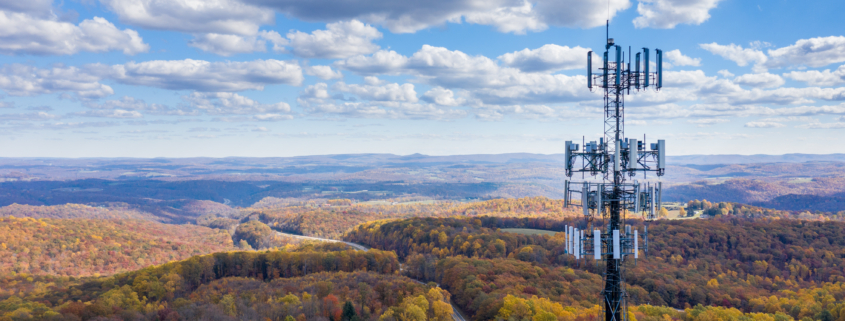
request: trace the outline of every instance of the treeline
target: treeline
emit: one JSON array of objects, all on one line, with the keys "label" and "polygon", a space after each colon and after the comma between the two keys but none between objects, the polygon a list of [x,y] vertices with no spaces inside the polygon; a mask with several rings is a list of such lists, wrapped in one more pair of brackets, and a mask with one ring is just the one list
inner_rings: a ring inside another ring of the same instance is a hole
[{"label": "treeline", "polygon": [[194,300],[179,300],[173,304],[171,309],[182,319],[195,320],[210,319],[214,316],[225,315],[239,320],[256,319],[284,320],[288,315],[298,320],[430,320],[444,321],[451,320],[452,309],[448,302],[449,293],[436,287],[431,288],[401,276],[358,271],[354,272],[321,272],[302,277],[279,279],[268,282],[245,278],[226,278],[203,285],[189,296]]},{"label": "treeline", "polygon": [[[648,255],[627,268],[625,277],[631,302],[641,304],[666,305],[678,308],[692,307],[698,304],[734,307],[747,312],[757,312],[749,299],[777,295],[784,291],[820,287],[825,282],[845,282],[845,223],[762,219],[756,220],[732,217],[712,220],[660,221],[650,223]],[[441,281],[458,299],[464,286],[442,279],[447,270],[444,262],[473,261],[463,268],[449,270],[474,280],[480,278],[477,273],[463,273],[473,266],[489,267],[526,262],[520,270],[533,271],[529,267],[564,266],[599,274],[603,268],[590,260],[576,262],[570,255],[563,255],[563,240],[560,233],[553,236],[543,235],[530,236],[503,232],[495,229],[507,227],[532,227],[561,228],[568,223],[537,219],[486,218],[417,218],[398,221],[374,222],[362,225],[347,234],[346,239],[373,247],[395,251],[402,257],[427,262],[421,272],[428,280]],[[566,288],[551,283],[538,283],[537,293],[555,293],[551,288]],[[532,284],[523,273],[510,273],[521,277],[516,284]],[[636,229],[643,231],[641,222],[631,221]],[[804,314],[803,306],[796,311],[795,318]],[[491,275],[509,275],[496,269]],[[555,295],[547,296],[552,300],[562,300]],[[487,317],[495,309],[485,309]],[[476,312],[480,307],[467,307]],[[498,287],[490,285],[491,292]],[[419,262],[407,266],[418,266]]]},{"label": "treeline", "polygon": [[475,320],[494,320],[503,306],[506,295],[516,295],[528,298],[535,296],[548,299],[561,306],[590,307],[601,303],[597,295],[603,287],[602,279],[600,275],[566,267],[540,266],[512,259],[482,259],[459,256],[440,259],[431,255],[413,254],[406,259],[407,272],[411,277],[427,281],[438,282],[453,294],[453,300],[465,311],[471,314]]},{"label": "treeline", "polygon": [[235,249],[229,234],[224,231],[193,225],[172,225],[143,220],[42,219],[6,217],[0,219],[0,270],[6,273],[47,274],[62,276],[80,276],[105,275],[134,270],[175,260],[185,259],[191,256]]},{"label": "treeline", "polygon": [[[332,275],[338,272],[363,272],[352,275],[356,292],[364,293],[367,302],[358,301],[356,314],[379,316],[393,309],[399,312],[414,309],[402,305],[407,296],[424,294],[424,288],[406,279],[395,282],[382,282],[388,277],[393,279],[400,266],[394,253],[376,250],[366,251],[334,251],[335,245],[324,248],[314,248],[326,252],[302,251],[229,252],[201,256],[104,278],[99,278],[78,282],[53,283],[51,288],[38,298],[30,294],[27,299],[12,295],[0,303],[0,313],[38,318],[69,319],[74,317],[85,320],[97,317],[118,317],[124,319],[181,319],[206,320],[216,316],[240,319],[263,313],[279,313],[279,308],[284,308],[284,313],[300,319],[314,319],[315,314],[336,317],[339,305],[350,299],[353,292],[347,284],[340,281],[351,277],[346,274]],[[261,312],[266,304],[275,305],[273,309]],[[306,279],[297,279],[316,273],[321,275]],[[57,287],[63,284],[69,287],[62,289]],[[255,301],[264,294],[271,295]]]},{"label": "treeline", "polygon": [[74,219],[80,218],[89,219],[141,219],[155,221],[160,221],[159,218],[148,213],[130,208],[124,204],[113,204],[107,206],[97,207],[81,204],[68,204],[49,206],[38,206],[14,204],[6,206],[0,207],[0,217],[7,217],[11,216],[18,217],[43,218]]},{"label": "treeline", "polygon": [[[254,216],[275,230],[297,234],[329,238],[338,238],[347,231],[360,224],[376,220],[400,218],[423,217],[478,216],[517,217],[539,217],[559,220],[577,215],[574,210],[565,208],[562,200],[554,200],[544,197],[529,197],[517,199],[498,199],[467,203],[439,201],[429,204],[368,205],[356,204],[346,207],[333,207],[325,208],[310,206],[295,206],[276,208],[252,208],[243,210],[250,216]],[[221,225],[231,221],[216,221]]]},{"label": "treeline", "polygon": [[685,202],[692,199],[708,199],[745,204],[799,213],[806,212],[818,214],[837,214],[840,218],[845,215],[845,178],[837,177],[816,177],[805,179],[798,178],[770,179],[754,179],[736,178],[727,180],[719,185],[711,182],[698,182],[689,184],[670,186],[664,193],[664,201],[670,201]]},{"label": "treeline", "polygon": [[688,202],[684,210],[687,216],[693,216],[697,211],[701,214],[711,216],[730,215],[751,218],[771,218],[788,219],[811,220],[828,220],[845,221],[845,211],[841,211],[836,213],[811,213],[807,211],[800,212],[796,211],[780,210],[744,204],[728,202],[710,202],[706,200],[693,200]]}]

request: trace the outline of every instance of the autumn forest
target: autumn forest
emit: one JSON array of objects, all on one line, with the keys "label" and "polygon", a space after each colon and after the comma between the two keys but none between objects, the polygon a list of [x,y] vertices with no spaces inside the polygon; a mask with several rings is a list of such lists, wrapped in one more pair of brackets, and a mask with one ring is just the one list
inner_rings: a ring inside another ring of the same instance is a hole
[{"label": "autumn forest", "polygon": [[[602,314],[603,262],[566,255],[565,226],[592,228],[607,223],[600,218],[585,220],[578,209],[543,191],[554,190],[553,184],[539,189],[530,184],[477,183],[462,181],[437,182],[341,176],[340,182],[306,173],[290,175],[288,181],[222,180],[101,180],[18,182],[0,183],[0,212],[0,320],[574,320],[595,320]],[[807,207],[803,202],[829,194],[799,194],[800,184],[739,179],[717,184],[698,183],[673,185],[666,196],[675,206],[659,210],[660,218],[646,223],[640,213],[625,213],[625,223],[642,234],[648,225],[647,246],[640,249],[639,258],[623,261],[628,320],[803,320],[845,321],[845,209],[833,198]],[[815,191],[838,188],[840,178],[818,178],[805,184]],[[449,165],[443,172],[468,174],[492,168],[485,165]],[[513,175],[537,176],[543,173],[528,171]],[[725,195],[743,189],[746,194]]]}]

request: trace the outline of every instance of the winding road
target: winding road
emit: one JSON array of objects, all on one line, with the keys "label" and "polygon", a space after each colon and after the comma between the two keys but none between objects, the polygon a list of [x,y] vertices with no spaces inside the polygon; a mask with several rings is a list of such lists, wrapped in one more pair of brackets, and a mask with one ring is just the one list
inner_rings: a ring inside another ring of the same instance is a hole
[{"label": "winding road", "polygon": [[[338,242],[346,244],[352,247],[357,250],[364,251],[368,251],[368,248],[360,244],[331,239],[322,238],[306,236],[299,235],[280,232],[276,231],[276,233],[282,236],[309,240],[329,242]],[[454,321],[466,321],[461,310],[450,300],[449,304],[450,303],[453,309],[452,317]],[[414,279],[410,279],[418,283],[424,285],[427,283]],[[441,285],[437,284],[438,288]]]}]

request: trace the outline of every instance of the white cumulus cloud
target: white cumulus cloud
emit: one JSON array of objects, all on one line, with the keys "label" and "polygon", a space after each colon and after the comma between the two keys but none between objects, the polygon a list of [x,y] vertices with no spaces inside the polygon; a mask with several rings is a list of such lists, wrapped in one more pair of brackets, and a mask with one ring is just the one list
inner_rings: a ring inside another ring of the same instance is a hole
[{"label": "white cumulus cloud", "polygon": [[54,93],[71,92],[82,98],[100,98],[114,93],[112,88],[99,82],[101,78],[74,67],[63,67],[59,66],[48,69],[41,69],[31,66],[16,64],[2,66],[0,70],[0,88],[10,95],[17,96],[31,96]]},{"label": "white cumulus cloud", "polygon": [[270,104],[263,104],[244,96],[235,93],[223,92],[213,92],[207,93],[195,92],[188,96],[184,96],[183,99],[189,102],[195,108],[212,115],[233,115],[262,114],[264,118],[269,114],[277,114],[288,113],[292,110],[287,103],[281,102]]},{"label": "white cumulus cloud", "polygon": [[701,58],[692,58],[684,55],[677,49],[669,51],[665,53],[667,58],[673,66],[700,66]]},{"label": "white cumulus cloud", "polygon": [[733,44],[727,45],[720,45],[714,42],[709,44],[700,44],[700,47],[712,53],[720,56],[726,59],[733,61],[740,66],[745,66],[751,63],[765,63],[768,59],[765,53],[759,50],[744,48],[742,46]]},{"label": "white cumulus cloud", "polygon": [[300,85],[303,80],[302,69],[296,61],[264,60],[257,60],[242,62],[211,62],[200,60],[186,59],[184,60],[162,60],[146,61],[138,63],[132,62],[120,65],[107,66],[103,65],[92,65],[88,67],[92,72],[125,84],[138,85],[176,90],[192,90],[206,92],[256,90],[263,90],[264,86],[274,84]]},{"label": "white cumulus cloud", "polygon": [[845,36],[832,36],[797,40],[796,44],[772,50],[768,50],[769,60],[766,64],[767,67],[774,68],[793,66],[821,67],[835,63],[845,62]]},{"label": "white cumulus cloud", "polygon": [[785,125],[777,122],[756,121],[758,122],[748,122],[743,126],[750,128],[778,128],[785,127]]},{"label": "white cumulus cloud", "polygon": [[755,73],[753,74],[746,74],[735,78],[734,82],[741,85],[751,86],[752,87],[769,88],[780,87],[786,82],[779,76],[774,74],[766,73]]},{"label": "white cumulus cloud", "polygon": [[804,82],[812,86],[835,86],[845,84],[845,65],[843,65],[834,71],[828,69],[821,71],[816,70],[798,71],[793,71],[788,73],[784,73],[783,76],[794,80]]},{"label": "white cumulus cloud", "polygon": [[685,24],[698,25],[704,22],[710,18],[710,11],[715,8],[721,0],[639,0],[637,11],[639,15],[633,22],[636,28],[649,28],[669,29],[673,28],[679,24]]},{"label": "white cumulus cloud", "polygon": [[517,68],[523,71],[530,72],[573,69],[585,68],[586,62],[586,55],[590,50],[587,48],[577,47],[571,48],[567,46],[561,46],[553,44],[548,44],[533,50],[527,48],[520,51],[505,54],[497,58],[508,66]]},{"label": "white cumulus cloud", "polygon": [[167,30],[194,33],[212,33],[246,35],[256,35],[260,26],[274,23],[275,16],[272,11],[254,6],[235,0],[166,0],[99,0],[118,16],[121,22],[149,29]]},{"label": "white cumulus cloud", "polygon": [[337,79],[343,78],[343,74],[338,70],[332,70],[331,66],[321,65],[316,66],[309,66],[305,68],[306,74],[310,75],[315,76],[324,80]]},{"label": "white cumulus cloud", "polygon": [[383,36],[376,28],[353,19],[353,21],[332,23],[328,24],[326,30],[316,30],[309,34],[297,30],[287,34],[293,53],[298,56],[308,58],[343,58],[363,54],[368,54],[374,52],[380,48],[371,41],[379,39]]},{"label": "white cumulus cloud", "polygon": [[129,29],[120,30],[104,18],[98,17],[84,20],[78,25],[51,19],[37,18],[25,13],[5,12],[0,10],[0,52],[7,54],[64,55],[74,54],[82,51],[91,52],[103,52],[115,50],[121,51],[125,54],[130,55],[148,51],[150,46],[145,43],[136,31]]},{"label": "white cumulus cloud", "polygon": [[365,100],[378,101],[409,102],[417,102],[418,98],[413,84],[383,83],[374,77],[367,77],[364,84],[347,84],[343,82],[336,83],[331,87],[335,91],[344,92],[353,94]]}]

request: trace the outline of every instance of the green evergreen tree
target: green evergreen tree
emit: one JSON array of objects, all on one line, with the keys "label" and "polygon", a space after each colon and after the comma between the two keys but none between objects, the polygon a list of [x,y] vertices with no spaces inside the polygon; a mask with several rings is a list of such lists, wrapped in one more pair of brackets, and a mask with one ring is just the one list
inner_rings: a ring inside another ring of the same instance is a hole
[{"label": "green evergreen tree", "polygon": [[357,316],[354,308],[351,302],[347,300],[344,304],[342,311],[341,321],[350,321]]}]

